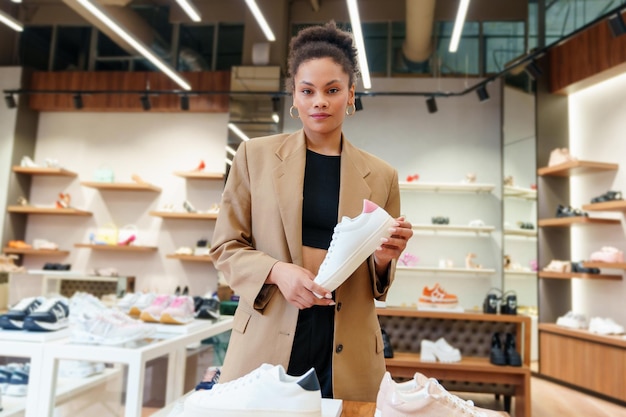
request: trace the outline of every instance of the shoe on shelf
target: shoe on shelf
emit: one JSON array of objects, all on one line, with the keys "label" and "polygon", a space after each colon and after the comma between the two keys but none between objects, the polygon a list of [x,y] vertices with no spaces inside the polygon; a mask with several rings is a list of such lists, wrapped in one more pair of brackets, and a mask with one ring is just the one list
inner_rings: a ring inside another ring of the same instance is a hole
[{"label": "shoe on shelf", "polygon": [[419,175],[417,174],[411,174],[406,176],[406,182],[415,182],[419,180]]},{"label": "shoe on shelf", "polygon": [[566,206],[559,204],[557,207],[556,213],[556,217],[558,218],[569,217],[588,217],[588,213],[583,211],[578,208],[574,208],[570,206]]},{"label": "shoe on shelf", "polygon": [[502,298],[502,291],[497,288],[491,288],[488,292],[484,299],[483,304],[483,313],[488,314],[497,314],[498,308],[499,303]]},{"label": "shoe on shelf", "polygon": [[462,181],[462,183],[466,183],[468,184],[475,183],[477,178],[477,177],[476,173],[472,172],[468,172],[470,173],[467,173]]},{"label": "shoe on shelf", "polygon": [[221,303],[218,297],[217,292],[212,293],[214,294],[208,295],[200,299],[198,303],[196,303],[197,306],[195,316],[200,319],[214,320],[214,321],[219,319],[221,315],[220,310]]},{"label": "shoe on shelf", "polygon": [[186,199],[183,203],[183,208],[189,213],[197,213],[197,211],[193,205],[187,200]]},{"label": "shoe on shelf", "polygon": [[141,311],[140,319],[146,322],[153,322],[160,323],[161,315],[166,308],[173,302],[176,297],[175,295],[161,294],[163,295],[158,295],[150,306]]},{"label": "shoe on shelf", "polygon": [[490,354],[490,363],[494,365],[503,366],[507,364],[507,358],[504,350],[502,344],[500,333],[496,332],[492,334],[492,338]]},{"label": "shoe on shelf", "polygon": [[624,263],[624,257],[623,252],[614,247],[602,247],[601,250],[594,252],[590,255],[590,261],[613,263]]},{"label": "shoe on shelf", "polygon": [[59,248],[57,243],[43,239],[34,239],[33,242],[33,248],[37,250],[58,250]]},{"label": "shoe on shelf", "polygon": [[573,311],[569,311],[563,316],[558,317],[556,323],[557,325],[573,329],[586,329],[588,325],[587,321],[587,317],[583,314],[575,313]]},{"label": "shoe on shelf", "polygon": [[104,307],[105,308],[98,311],[84,311],[71,317],[71,341],[78,343],[96,344],[107,345],[119,345],[152,336],[156,332],[156,328],[148,325],[139,320],[132,318],[122,312]]},{"label": "shoe on shelf", "polygon": [[205,164],[204,160],[200,160],[199,164],[198,165],[194,170],[195,171],[202,171],[206,168],[206,164]]},{"label": "shoe on shelf", "polygon": [[82,379],[103,372],[105,368],[104,363],[100,362],[95,362],[76,360],[61,360],[59,363],[58,373],[60,378],[73,379]]},{"label": "shoe on shelf", "polygon": [[56,297],[48,298],[48,299],[27,316],[24,320],[23,326],[24,330],[35,331],[44,331],[44,332],[60,330],[69,327],[69,310],[68,301],[66,298]]},{"label": "shoe on shelf", "polygon": [[554,272],[564,273],[568,273],[572,272],[572,266],[570,261],[558,260],[551,260],[551,261],[547,266],[543,268],[543,271]]},{"label": "shoe on shelf", "polygon": [[221,375],[221,371],[220,367],[209,366],[202,377],[202,381],[197,384],[195,388],[196,391],[201,390],[208,390],[212,389],[214,385],[218,383]]},{"label": "shoe on shelf", "polygon": [[19,397],[23,397],[27,395],[29,379],[29,374],[30,366],[26,365],[18,369],[14,370],[11,375],[6,391],[7,396]]},{"label": "shoe on shelf", "polygon": [[422,294],[419,299],[419,304],[424,304],[430,306],[443,306],[447,307],[456,306],[458,302],[458,298],[456,295],[448,293],[437,283],[431,288],[424,286],[423,289]]},{"label": "shoe on shelf", "polygon": [[568,148],[556,148],[551,151],[548,164],[549,167],[562,164],[569,162],[575,161],[578,159],[571,155]]},{"label": "shoe on shelf", "polygon": [[616,322],[610,318],[594,317],[590,319],[588,331],[602,335],[615,335],[624,334],[624,327]]},{"label": "shoe on shelf", "polygon": [[465,265],[466,269],[482,269],[482,265],[474,263],[474,259],[476,258],[476,254],[471,252],[466,255],[465,260]]},{"label": "shoe on shelf", "polygon": [[142,294],[136,293],[126,293],[121,299],[117,301],[116,305],[119,310],[127,314],[129,313],[132,306],[136,304]]},{"label": "shoe on shelf", "polygon": [[275,365],[263,364],[258,368],[235,380],[224,383],[217,383],[209,390],[196,391],[187,397],[184,404],[184,417],[204,417],[208,415],[225,416],[275,416],[306,417],[321,416],[321,392],[317,377],[313,368],[301,376],[292,376],[287,374],[281,365]]},{"label": "shoe on shelf", "polygon": [[0,316],[0,328],[7,330],[22,330],[23,328],[25,318],[39,307],[43,303],[45,302],[45,298],[41,297],[29,297],[21,300],[6,313]]},{"label": "shoe on shelf", "polygon": [[195,315],[193,298],[187,295],[183,295],[177,297],[170,303],[168,307],[164,309],[160,315],[159,322],[167,324],[187,324],[193,321]]},{"label": "shoe on shelf", "polygon": [[521,356],[517,350],[516,345],[516,336],[508,331],[505,335],[505,344],[504,349],[506,360],[506,364],[510,366],[521,367],[522,363]]},{"label": "shoe on shelf", "polygon": [[591,267],[584,267],[584,265],[582,261],[578,262],[571,262],[571,272],[575,273],[596,274],[600,274],[600,270],[599,268]]},{"label": "shoe on shelf", "polygon": [[377,415],[384,417],[416,417],[420,416],[437,417],[464,417],[468,416],[483,417],[489,417],[504,416],[505,414],[497,411],[476,407],[473,402],[464,400],[450,393],[434,378],[429,378],[417,372],[412,380],[402,383],[395,383],[387,372],[381,382],[376,403]]},{"label": "shoe on shelf", "polygon": [[399,265],[410,266],[414,266],[418,264],[419,260],[419,258],[415,255],[409,252],[405,251],[403,253],[397,261],[401,264]]},{"label": "shoe on shelf", "polygon": [[383,342],[383,346],[384,358],[393,358],[394,356],[393,348],[388,334],[387,333],[384,329],[381,329],[381,333]]},{"label": "shoe on shelf", "polygon": [[535,228],[534,224],[532,222],[528,222],[518,221],[517,224],[518,225],[520,229],[527,230],[534,230]]},{"label": "shoe on shelf", "polygon": [[507,175],[503,180],[503,184],[504,186],[513,187],[514,185],[514,177],[510,175]]},{"label": "shoe on shelf", "polygon": [[32,247],[33,246],[21,240],[10,240],[7,244],[8,248],[19,249],[31,249]]},{"label": "shoe on shelf", "polygon": [[40,166],[39,165],[35,163],[31,157],[27,156],[23,156],[21,160],[20,165],[22,167],[34,168],[38,168]]},{"label": "shoe on shelf", "polygon": [[461,361],[462,357],[459,349],[453,347],[442,337],[434,342],[429,340],[423,339],[420,344],[420,360],[424,362],[435,362],[437,361],[447,363],[452,363]]},{"label": "shoe on shelf", "polygon": [[144,309],[147,309],[154,301],[157,296],[153,293],[141,293],[133,305],[129,308],[128,315],[135,317],[139,317]]},{"label": "shoe on shelf", "polygon": [[175,252],[176,255],[193,255],[194,253],[193,249],[192,248],[183,246],[184,247],[179,247]]},{"label": "shoe on shelf", "polygon": [[607,191],[607,192],[599,196],[595,197],[591,199],[591,203],[598,203],[610,201],[623,200],[622,194],[621,191]]},{"label": "shoe on shelf", "polygon": [[515,315],[517,314],[517,297],[515,291],[507,291],[502,295],[501,299],[500,310],[500,314]]},{"label": "shoe on shelf", "polygon": [[328,251],[315,279],[315,283],[323,287],[331,293],[338,287],[381,245],[381,239],[391,237],[390,229],[395,224],[395,220],[383,209],[369,200],[364,200],[361,214],[354,218],[344,217],[335,227]]},{"label": "shoe on shelf", "polygon": [[45,167],[52,168],[62,168],[62,167],[58,159],[50,158],[45,158],[44,163]]},{"label": "shoe on shelf", "polygon": [[469,227],[483,227],[485,226],[485,222],[481,219],[473,219],[475,220],[471,220],[468,224]]},{"label": "shoe on shelf", "polygon": [[436,216],[431,218],[431,223],[437,225],[448,225],[450,221],[449,218],[449,217],[440,216]]}]

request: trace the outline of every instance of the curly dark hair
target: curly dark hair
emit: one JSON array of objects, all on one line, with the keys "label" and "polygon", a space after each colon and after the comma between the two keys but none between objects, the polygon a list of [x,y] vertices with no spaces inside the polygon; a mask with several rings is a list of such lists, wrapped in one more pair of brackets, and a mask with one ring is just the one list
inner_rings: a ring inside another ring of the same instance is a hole
[{"label": "curly dark hair", "polygon": [[330,58],[336,63],[342,67],[345,73],[349,75],[349,85],[355,84],[359,73],[357,61],[357,51],[354,45],[352,35],[348,32],[339,29],[334,21],[331,21],[322,26],[313,26],[303,29],[295,36],[290,40],[290,50],[288,60],[288,76],[286,80],[286,87],[288,91],[292,92],[294,88],[294,77],[302,63],[311,59],[324,58]]}]

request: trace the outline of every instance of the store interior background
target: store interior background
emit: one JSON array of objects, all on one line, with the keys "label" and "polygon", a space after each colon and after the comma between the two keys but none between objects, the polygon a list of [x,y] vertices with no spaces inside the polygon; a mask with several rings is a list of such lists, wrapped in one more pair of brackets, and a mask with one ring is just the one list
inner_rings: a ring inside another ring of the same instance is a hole
[{"label": "store interior background", "polygon": [[[79,175],[78,179],[33,177],[28,197],[33,204],[53,204],[59,192],[70,192],[74,206],[94,212],[92,217],[51,219],[47,216],[28,216],[28,220],[0,211],[0,242],[46,238],[72,251],[62,262],[72,264],[72,270],[83,271],[99,267],[116,267],[122,275],[137,276],[137,290],[167,292],[188,284],[193,295],[215,290],[219,276],[212,265],[180,262],[166,259],[164,255],[212,235],[213,221],[191,222],[158,219],[149,215],[152,210],[189,200],[197,209],[206,210],[220,199],[223,182],[186,180],[173,175],[174,171],[193,169],[203,159],[209,172],[225,172],[225,144],[236,145],[239,140],[227,129],[234,113],[132,111],[128,112],[59,111],[33,112],[28,109],[27,96],[18,96],[18,110],[0,106],[0,190],[0,206],[14,205],[19,193],[11,167],[30,154],[37,163],[52,157]],[[538,216],[552,217],[557,206],[538,208],[534,202],[510,201],[503,196],[503,177],[513,175],[516,185],[528,187],[539,182],[535,169],[547,165],[548,148],[537,142],[535,94],[530,80],[510,86],[501,77],[486,85],[491,99],[481,103],[474,92],[461,96],[437,98],[438,112],[428,113],[424,96],[362,96],[363,110],[346,119],[344,132],[349,141],[389,162],[398,170],[400,180],[417,173],[424,182],[461,182],[468,173],[476,173],[477,182],[496,184],[494,191],[486,194],[402,194],[402,211],[412,223],[429,223],[432,216],[448,216],[453,224],[465,224],[477,218],[497,229],[487,236],[441,236],[418,232],[406,250],[419,256],[420,265],[436,265],[441,258],[448,258],[461,267],[468,252],[477,253],[476,262],[496,271],[490,275],[418,274],[400,270],[387,300],[390,305],[411,305],[417,301],[423,286],[438,282],[448,291],[457,294],[464,308],[479,308],[489,288],[515,289],[521,306],[537,306],[545,284],[535,276],[522,278],[506,274],[502,265],[503,254],[514,253],[514,261],[526,266],[538,257],[538,239],[507,239],[503,232],[506,224],[527,220],[537,225]],[[575,94],[559,97],[569,106],[569,115],[562,120],[565,147],[581,159],[621,163],[625,152],[626,76],[620,76]],[[490,21],[500,12],[510,21],[517,12],[533,37],[520,41],[515,30],[509,41],[510,60],[536,46],[547,45],[620,2],[582,0],[553,2],[554,22],[546,26],[561,29],[538,36],[537,1],[488,2],[474,1],[477,13],[468,17],[469,22]],[[284,68],[287,41],[294,26],[333,20],[349,22],[343,0],[323,0],[313,12],[310,0],[282,1],[259,1],[280,40],[270,45],[269,65]],[[434,67],[428,74],[372,75],[373,92],[433,92],[462,91],[491,75],[481,63],[468,74]],[[626,312],[620,307],[626,297],[625,281],[572,280],[571,287],[563,292],[572,309],[590,316],[610,317],[626,325]],[[75,243],[87,243],[90,233],[111,222],[119,226],[137,224],[142,243],[158,246],[157,252],[142,254],[113,254],[73,248]],[[203,24],[244,23],[241,66],[252,66],[252,48],[265,40],[242,1],[197,1],[198,7],[210,18]],[[569,252],[572,260],[582,260],[605,245],[626,249],[623,225],[619,227],[573,228]],[[0,26],[0,90],[17,89],[27,84],[31,69],[20,67],[17,35]],[[570,205],[578,208],[609,189],[625,190],[626,176],[621,168],[618,172],[569,178]],[[95,170],[104,166],[114,169],[116,180],[130,182],[133,173],[162,188],[162,192],[129,195],[81,187],[80,182],[90,180]],[[86,21],[61,2],[24,1],[29,18],[37,25],[87,25]],[[365,1],[360,2],[363,22],[403,22],[404,1]],[[25,274],[9,293],[11,303],[27,295],[39,295],[40,282]],[[297,130],[300,122],[289,118],[290,96],[281,94],[280,122],[266,132]],[[27,256],[22,262],[27,269],[40,269],[48,259]],[[539,315],[551,320],[567,312],[560,306]],[[173,21],[189,24],[174,5],[169,12]],[[272,111],[271,96],[258,97],[264,110]],[[455,10],[456,1],[438,1],[438,8]],[[462,50],[456,61],[457,68],[467,68]],[[281,79],[271,79],[276,92],[283,92]],[[470,37],[467,55],[479,39]],[[4,0],[1,9],[16,7]],[[268,80],[257,80],[264,89]],[[237,96],[232,96],[232,103],[239,104]]]}]

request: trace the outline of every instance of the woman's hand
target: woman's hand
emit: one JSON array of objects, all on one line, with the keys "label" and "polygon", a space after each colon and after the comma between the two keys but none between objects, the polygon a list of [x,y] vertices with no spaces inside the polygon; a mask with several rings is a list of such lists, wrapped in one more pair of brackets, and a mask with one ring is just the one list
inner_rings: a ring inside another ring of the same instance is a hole
[{"label": "woman's hand", "polygon": [[377,249],[374,254],[374,259],[377,275],[380,277],[386,275],[386,272],[392,259],[398,259],[402,253],[406,248],[408,240],[413,236],[413,232],[411,223],[406,221],[404,217],[399,217],[391,230],[392,234],[389,239],[383,239],[380,246]]},{"label": "woman's hand", "polygon": [[[314,305],[322,305],[326,306],[335,304],[332,298],[332,294],[328,291],[314,282],[315,276],[313,273],[306,269],[291,263],[277,262],[272,269],[265,283],[277,285],[279,289],[287,301],[300,309],[310,308]],[[315,295],[320,294],[323,298],[319,298]]]}]

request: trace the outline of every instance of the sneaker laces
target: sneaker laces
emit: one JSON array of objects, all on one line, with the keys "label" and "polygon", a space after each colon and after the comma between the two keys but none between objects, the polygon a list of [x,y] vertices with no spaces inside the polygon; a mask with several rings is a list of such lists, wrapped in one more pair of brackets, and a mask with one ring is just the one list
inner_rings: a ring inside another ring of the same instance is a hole
[{"label": "sneaker laces", "polygon": [[226,392],[240,389],[253,383],[259,380],[263,372],[265,372],[273,367],[268,364],[263,364],[258,368],[254,370],[248,374],[231,381],[221,384],[219,383],[214,385],[212,389],[209,392],[213,393]]},{"label": "sneaker laces", "polygon": [[465,414],[474,417],[487,417],[484,413],[476,409],[472,400],[464,400],[450,393],[435,379],[431,378],[427,384],[433,384],[434,386],[441,395],[442,398],[448,402],[454,407],[458,409]]},{"label": "sneaker laces", "polygon": [[322,272],[328,264],[328,261],[338,239],[338,235],[340,234],[340,231],[338,227],[335,227],[327,253],[318,271],[318,274]]}]

